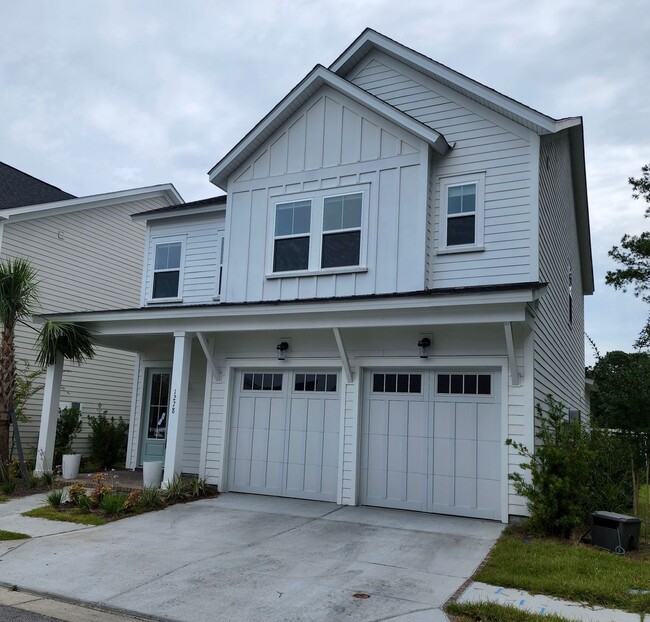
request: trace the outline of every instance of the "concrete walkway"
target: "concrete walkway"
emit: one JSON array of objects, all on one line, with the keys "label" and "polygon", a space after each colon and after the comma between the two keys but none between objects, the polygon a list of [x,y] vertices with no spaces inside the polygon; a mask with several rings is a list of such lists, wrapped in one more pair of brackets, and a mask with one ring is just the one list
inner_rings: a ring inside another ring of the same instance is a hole
[{"label": "concrete walkway", "polygon": [[[445,622],[441,607],[475,570],[504,528],[499,523],[366,507],[344,507],[326,503],[227,493],[215,499],[177,506],[98,527],[71,526],[72,531],[62,533],[58,523],[15,516],[7,507],[17,502],[0,505],[2,528],[38,535],[33,540],[0,542],[0,581],[23,590],[96,604],[117,613],[133,612],[164,620],[199,621],[350,620],[380,620]],[[41,521],[51,526],[49,535],[41,525]],[[33,528],[24,521],[35,521]]]},{"label": "concrete walkway", "polygon": [[567,601],[544,595],[535,595],[519,590],[494,586],[478,582],[473,582],[458,600],[459,603],[480,602],[492,602],[513,607],[534,613],[549,615],[553,614],[564,617],[568,620],[584,622],[640,622],[643,618],[638,614],[598,607],[590,607],[574,601]]}]

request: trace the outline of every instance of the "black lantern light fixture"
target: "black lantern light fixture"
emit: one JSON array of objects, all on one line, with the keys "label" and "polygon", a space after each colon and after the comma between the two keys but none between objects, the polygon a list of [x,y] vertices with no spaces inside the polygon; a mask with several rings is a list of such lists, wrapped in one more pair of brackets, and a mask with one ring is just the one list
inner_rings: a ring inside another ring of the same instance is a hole
[{"label": "black lantern light fixture", "polygon": [[419,354],[420,358],[428,358],[428,354],[427,350],[431,345],[431,339],[428,337],[423,337],[418,341],[418,345],[420,353]]},{"label": "black lantern light fixture", "polygon": [[277,359],[280,360],[285,360],[285,353],[289,348],[289,344],[285,341],[281,341],[276,347],[277,355]]}]

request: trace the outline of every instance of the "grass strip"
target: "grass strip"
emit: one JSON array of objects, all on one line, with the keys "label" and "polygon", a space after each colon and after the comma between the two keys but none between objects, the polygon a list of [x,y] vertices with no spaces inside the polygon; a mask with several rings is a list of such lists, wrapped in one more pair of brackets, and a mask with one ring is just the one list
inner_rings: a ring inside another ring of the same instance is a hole
[{"label": "grass strip", "polygon": [[636,594],[630,590],[647,589],[650,584],[650,565],[647,561],[628,558],[587,546],[548,540],[526,538],[506,533],[496,544],[486,565],[474,576],[475,580],[497,586],[524,590],[534,594],[543,594],[579,602],[638,613],[650,612],[650,594]]},{"label": "grass strip", "polygon": [[7,501],[8,499],[9,498],[4,495],[0,494],[0,503],[3,503]]},{"label": "grass strip", "polygon": [[78,510],[61,511],[49,506],[44,506],[23,513],[22,515],[30,517],[43,518],[51,520],[98,526],[106,524],[109,521],[99,516]]},{"label": "grass strip", "polygon": [[473,622],[571,622],[566,618],[550,614],[534,614],[521,609],[488,602],[480,602],[478,603],[455,603],[449,604],[446,608],[447,612],[457,617],[458,620],[469,620]]},{"label": "grass strip", "polygon": [[22,533],[3,530],[0,529],[0,541],[13,540],[27,539],[31,537],[31,536]]}]

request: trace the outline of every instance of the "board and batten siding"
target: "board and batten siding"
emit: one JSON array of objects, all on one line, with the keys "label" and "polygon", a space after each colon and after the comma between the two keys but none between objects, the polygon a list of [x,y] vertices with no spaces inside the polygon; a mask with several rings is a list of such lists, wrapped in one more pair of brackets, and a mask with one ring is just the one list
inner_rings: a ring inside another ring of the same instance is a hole
[{"label": "board and batten siding", "polygon": [[[328,87],[323,87],[307,102],[245,163],[231,176],[228,187],[229,201],[227,220],[227,272],[224,299],[229,302],[315,298],[422,290],[425,284],[424,263],[426,240],[426,183],[429,145]],[[367,259],[367,270],[354,273],[320,274],[267,278],[273,242],[273,203],[281,197],[291,200],[292,196],[306,198],[312,193],[331,190],[333,194],[359,190],[367,192],[368,213],[364,219]]]},{"label": "board and batten siding", "polygon": [[[571,172],[569,137],[565,132],[554,136],[542,138],[540,156],[540,281],[548,283],[547,292],[541,297],[535,310],[534,330],[535,334],[534,368],[535,380],[535,403],[543,403],[549,393],[568,408],[574,408],[586,413],[584,373],[584,303]],[[569,318],[569,303],[570,287],[573,309],[571,322]],[[569,273],[573,281],[570,286]]]},{"label": "board and batten siding", "polygon": [[[4,223],[2,243],[2,258],[27,257],[38,271],[39,295],[36,313],[105,310],[138,306],[145,235],[144,225],[131,220],[132,214],[169,205],[163,196],[54,215],[47,215],[22,221]],[[75,443],[75,450],[87,454],[89,447],[87,435],[89,430],[85,414],[96,415],[99,403],[112,415],[129,419],[135,355],[98,347],[96,357],[80,366],[65,362],[60,402],[81,402],[83,410],[83,428]],[[26,413],[29,420],[20,426],[22,443],[29,449],[37,445],[42,404],[41,392],[28,402]],[[16,330],[17,360],[21,369],[25,360],[35,370],[34,330],[20,325]]]},{"label": "board and batten siding", "polygon": [[189,217],[181,217],[168,220],[152,220],[147,228],[147,244],[145,262],[145,275],[141,302],[142,306],[151,302],[156,244],[180,240],[183,244],[183,255],[181,259],[182,287],[179,296],[184,304],[213,303],[217,297],[218,287],[220,252],[220,242],[224,228],[224,216],[222,211],[211,214]]},{"label": "board and batten siding", "polygon": [[[537,279],[536,231],[533,225],[536,212],[536,184],[537,136],[527,129],[396,60],[378,51],[373,51],[352,70],[346,78],[356,85],[443,134],[453,148],[443,156],[434,156],[432,161],[427,244],[427,286],[433,288],[532,281]],[[440,178],[485,172],[484,251],[448,254],[436,254],[439,242],[441,204]]]}]

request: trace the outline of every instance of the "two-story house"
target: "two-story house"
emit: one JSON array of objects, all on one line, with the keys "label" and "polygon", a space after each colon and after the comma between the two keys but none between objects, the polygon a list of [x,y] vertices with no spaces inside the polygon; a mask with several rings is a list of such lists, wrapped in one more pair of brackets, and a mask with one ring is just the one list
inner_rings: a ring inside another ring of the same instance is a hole
[{"label": "two-story house", "polygon": [[[209,171],[210,179],[226,195],[134,215],[148,226],[140,308],[60,316],[94,326],[103,343],[138,353],[128,464],[132,469],[147,460],[163,459],[166,481],[181,471],[198,473],[225,490],[426,511],[507,521],[509,516],[525,514],[524,502],[509,487],[507,475],[518,467],[519,457],[503,443],[509,437],[534,446],[534,406],[550,392],[572,409],[584,410],[583,297],[593,286],[581,118],[555,120],[474,81],[374,31],[367,30],[328,68],[317,66]],[[54,402],[61,368],[59,362],[48,370],[47,396]],[[43,429],[41,448],[50,452]]]},{"label": "two-story house", "polygon": [[[117,308],[137,304],[139,297],[139,280],[145,243],[145,225],[131,221],[132,212],[176,204],[183,200],[170,183],[78,198],[0,161],[0,260],[27,257],[37,271],[38,291],[35,312],[81,311]],[[100,347],[95,358],[83,366],[67,364],[60,399],[54,406],[79,405],[85,415],[97,413],[98,403],[112,415],[128,419],[130,414],[135,358],[133,354]],[[15,329],[16,359],[21,372],[38,370],[35,361],[36,328],[29,323],[19,323]],[[41,394],[37,393],[28,402],[25,409],[27,420],[20,424],[21,439],[25,449],[36,450],[42,406]],[[81,453],[88,452],[87,419],[83,416],[84,428],[75,443],[75,449]]]}]

